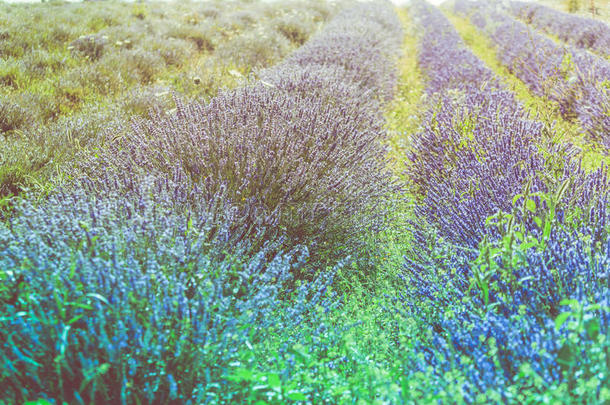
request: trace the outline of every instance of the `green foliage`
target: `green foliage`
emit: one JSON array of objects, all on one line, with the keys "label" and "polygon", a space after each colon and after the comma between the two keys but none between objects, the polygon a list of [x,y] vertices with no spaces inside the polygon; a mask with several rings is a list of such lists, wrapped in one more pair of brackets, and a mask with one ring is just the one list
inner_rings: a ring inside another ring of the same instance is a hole
[{"label": "green foliage", "polygon": [[580,1],[578,0],[568,0],[567,3],[567,7],[569,12],[574,13],[579,11],[580,9]]},{"label": "green foliage", "polygon": [[558,360],[561,367],[568,379],[565,383],[570,391],[570,397],[582,399],[586,402],[595,403],[596,399],[594,392],[602,387],[601,398],[610,399],[610,390],[607,383],[610,379],[608,372],[610,359],[607,354],[610,348],[607,332],[600,328],[599,311],[610,312],[610,308],[598,303],[594,303],[586,305],[574,299],[562,300],[561,304],[568,309],[559,314],[554,322],[557,330],[564,328],[568,331],[567,336],[562,340]]},{"label": "green foliage", "polygon": [[27,184],[26,174],[23,168],[19,166],[12,166],[4,165],[0,167],[0,197],[8,197],[18,195],[24,185]]},{"label": "green foliage", "polygon": [[23,88],[27,85],[28,79],[23,63],[19,60],[13,57],[5,59],[0,59],[0,86],[2,86],[13,89],[18,89]]},{"label": "green foliage", "polygon": [[16,103],[7,100],[5,101],[0,101],[0,133],[5,132],[7,133],[21,128],[26,123],[28,119],[27,115],[27,111]]}]

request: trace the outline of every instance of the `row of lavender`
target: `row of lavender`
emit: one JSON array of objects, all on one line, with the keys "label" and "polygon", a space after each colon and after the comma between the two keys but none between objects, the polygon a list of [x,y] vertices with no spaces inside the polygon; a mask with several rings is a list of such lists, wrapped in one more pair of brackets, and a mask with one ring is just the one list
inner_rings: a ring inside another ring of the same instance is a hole
[{"label": "row of lavender", "polygon": [[440,394],[457,383],[466,402],[519,402],[519,395],[539,395],[546,389],[555,389],[566,384],[574,390],[577,379],[591,390],[573,394],[590,403],[603,401],[610,393],[602,388],[608,383],[607,332],[610,325],[610,289],[608,274],[610,267],[610,242],[608,238],[608,182],[605,168],[590,174],[580,170],[578,162],[571,159],[569,149],[555,147],[546,151],[541,146],[542,124],[529,119],[513,95],[502,87],[489,69],[468,50],[442,13],[426,3],[416,0],[411,9],[422,32],[419,49],[420,67],[428,77],[428,92],[432,97],[407,165],[419,199],[417,212],[423,220],[417,224],[416,246],[404,269],[404,288],[396,302],[405,317],[424,317],[423,338],[415,343],[416,353],[403,368],[410,373],[424,372],[430,375]]},{"label": "row of lavender", "polygon": [[[424,130],[414,140],[409,159],[409,173],[423,199],[418,209],[420,214],[434,224],[444,238],[460,246],[476,248],[485,232],[485,219],[498,210],[509,210],[512,197],[518,194],[532,174],[542,169],[540,159],[532,159],[537,153],[536,141],[543,128],[541,123],[529,120],[512,93],[504,89],[491,70],[466,47],[455,30],[439,11],[417,2],[415,8],[425,19],[418,24],[423,27],[434,26],[423,31],[418,56],[419,64],[428,77],[426,90],[433,106],[427,111],[422,123]],[[544,186],[536,181],[531,192],[538,191]]]},{"label": "row of lavender", "polygon": [[509,9],[514,16],[524,21],[524,22],[550,34],[557,36],[563,41],[575,45],[576,47],[589,49],[604,56],[610,56],[610,27],[602,21],[558,11],[548,7],[533,2],[511,1],[509,5]]},{"label": "row of lavender", "polygon": [[[379,106],[391,96],[395,78],[392,59],[399,46],[402,27],[386,2],[373,2],[342,11],[327,27],[279,66],[259,73],[263,80],[243,88],[225,92],[206,104],[179,105],[175,115],[158,115],[107,135],[95,156],[85,156],[76,164],[72,183],[61,187],[42,202],[27,198],[16,207],[16,214],[0,228],[0,277],[4,286],[0,303],[0,348],[2,399],[14,404],[38,398],[70,403],[202,403],[241,402],[252,391],[238,382],[229,390],[228,364],[252,361],[252,346],[269,339],[269,329],[288,331],[286,339],[324,332],[316,308],[333,305],[326,293],[332,272],[295,287],[294,277],[313,278],[312,267],[342,262],[336,259],[358,248],[360,233],[382,228],[391,197],[397,187],[386,167],[383,122]],[[295,292],[290,307],[279,313],[281,298]]]},{"label": "row of lavender", "polygon": [[601,142],[606,149],[610,148],[610,89],[608,85],[610,78],[610,62],[603,58],[582,50],[568,46],[563,47],[511,17],[500,9],[488,3],[468,0],[457,0],[455,4],[455,11],[461,14],[469,15],[473,24],[488,34],[497,47],[500,62],[525,83],[536,95],[546,97],[557,102],[561,113],[566,119],[577,119],[590,141]]}]

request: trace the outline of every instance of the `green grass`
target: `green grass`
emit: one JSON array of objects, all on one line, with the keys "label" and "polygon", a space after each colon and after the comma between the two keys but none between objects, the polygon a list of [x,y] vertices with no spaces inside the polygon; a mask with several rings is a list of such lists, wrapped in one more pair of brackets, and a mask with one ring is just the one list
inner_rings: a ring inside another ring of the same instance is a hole
[{"label": "green grass", "polygon": [[420,120],[421,106],[424,89],[422,75],[417,66],[417,33],[404,8],[396,10],[403,24],[405,32],[403,43],[403,52],[398,64],[399,74],[398,87],[394,100],[389,106],[386,115],[388,131],[390,135],[390,158],[392,167],[397,174],[405,180],[403,173],[404,169],[404,162],[409,146],[409,137],[417,132]]}]

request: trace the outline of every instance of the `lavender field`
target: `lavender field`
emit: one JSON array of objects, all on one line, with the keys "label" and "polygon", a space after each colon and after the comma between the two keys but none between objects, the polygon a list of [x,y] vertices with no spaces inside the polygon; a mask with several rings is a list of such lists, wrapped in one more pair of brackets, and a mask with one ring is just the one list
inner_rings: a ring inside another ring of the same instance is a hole
[{"label": "lavender field", "polygon": [[610,404],[610,33],[608,1],[525,2],[456,0],[443,3],[339,0],[128,2],[106,0],[93,2],[0,3],[0,365],[0,404],[426,404],[431,403]]}]

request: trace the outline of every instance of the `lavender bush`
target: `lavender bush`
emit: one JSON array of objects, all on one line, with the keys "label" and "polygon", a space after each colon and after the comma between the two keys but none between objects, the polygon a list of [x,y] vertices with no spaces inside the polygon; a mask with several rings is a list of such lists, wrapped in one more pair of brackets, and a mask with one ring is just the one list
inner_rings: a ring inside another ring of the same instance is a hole
[{"label": "lavender bush", "polygon": [[108,37],[103,35],[84,35],[75,40],[68,47],[80,56],[81,55],[86,59],[90,61],[95,61],[101,58],[104,52],[104,50],[108,42]]},{"label": "lavender bush", "polygon": [[275,312],[282,304],[278,294],[290,294],[283,286],[307,259],[307,249],[303,248],[269,257],[273,242],[252,253],[249,244],[231,224],[232,209],[226,206],[221,195],[207,201],[187,197],[198,192],[177,175],[166,179],[123,177],[105,179],[105,188],[90,189],[86,184],[76,192],[57,192],[41,207],[25,201],[17,209],[20,214],[0,228],[0,266],[3,285],[0,299],[2,340],[9,343],[0,352],[4,370],[0,378],[3,388],[2,398],[13,403],[40,398],[78,403],[203,403],[218,395],[216,387],[224,378],[229,364],[242,356],[242,347],[258,344],[270,327],[293,329],[307,316],[309,305],[325,305],[325,283],[303,285],[295,294],[294,306],[288,317]]},{"label": "lavender bush", "polygon": [[[0,107],[0,132],[20,135],[6,140],[16,145],[2,145],[0,162],[17,161],[19,172],[28,173],[27,177],[11,176],[19,183],[9,184],[11,190],[21,190],[23,186],[49,188],[52,177],[68,176],[69,160],[84,146],[93,147],[89,135],[100,130],[98,123],[59,139],[54,136],[57,126],[80,127],[89,112],[105,109],[113,121],[127,119],[134,114],[147,116],[146,105],[166,108],[168,103],[159,103],[154,93],[149,101],[125,102],[138,88],[158,85],[183,93],[186,99],[211,98],[222,88],[233,87],[240,81],[230,73],[236,68],[245,72],[253,67],[240,64],[254,62],[264,68],[286,56],[297,46],[271,27],[292,12],[274,4],[259,4],[260,11],[253,14],[257,24],[247,24],[239,18],[238,10],[255,7],[249,3],[234,2],[211,5],[153,3],[147,4],[81,2],[77,4],[2,4],[0,14],[0,86],[3,92]],[[310,30],[300,32],[303,42],[331,16],[339,6],[322,1],[299,5],[298,11]],[[44,160],[51,161],[54,167],[50,169],[31,164],[25,156],[36,155],[40,148],[51,152]],[[231,52],[214,55],[214,49],[229,42],[233,48]],[[261,47],[262,40],[280,45],[270,51]],[[31,139],[31,151],[20,138]],[[7,156],[6,151],[19,151],[16,156]],[[66,124],[71,118],[77,121],[72,125]],[[224,23],[232,25],[230,30],[224,28]],[[266,34],[263,39],[259,34],[262,30]]]},{"label": "lavender bush", "polygon": [[0,102],[0,134],[7,134],[10,132],[20,128],[27,122],[27,112],[21,107],[17,104],[7,100]]},{"label": "lavender bush", "polygon": [[[148,173],[172,173],[175,167],[182,167],[189,178],[212,196],[224,188],[227,200],[241,209],[253,229],[264,228],[285,233],[293,244],[316,244],[318,254],[334,251],[341,245],[346,252],[354,250],[358,235],[383,226],[386,209],[397,188],[386,165],[383,122],[377,101],[388,97],[391,91],[392,56],[398,44],[393,38],[400,28],[396,21],[392,22],[393,32],[375,20],[350,30],[349,18],[358,19],[375,8],[371,5],[364,5],[354,11],[338,15],[337,20],[277,68],[260,72],[265,81],[221,94],[209,103],[178,104],[176,114],[169,116],[158,115],[150,121],[135,122],[126,137],[108,148],[90,167],[115,168],[119,171],[136,170]],[[312,74],[314,67],[329,75],[322,79]],[[371,101],[357,101],[365,95]],[[345,41],[336,41],[339,34]],[[331,93],[339,88],[343,93]],[[343,94],[350,97],[338,99]]]},{"label": "lavender bush", "polygon": [[[493,73],[465,47],[456,31],[439,11],[430,11],[427,5],[417,2],[413,9],[418,10],[418,23],[427,28],[421,38],[418,59],[421,67],[430,77],[427,90],[433,97],[433,106],[426,114],[422,125],[423,131],[416,136],[409,157],[408,171],[416,191],[423,197],[417,211],[432,222],[444,237],[463,246],[475,248],[481,239],[486,218],[500,209],[508,209],[512,198],[542,165],[535,143],[542,130],[542,125],[527,119],[525,113],[512,94],[502,89]],[[537,181],[533,188],[537,189],[541,186]]]},{"label": "lavender bush", "polygon": [[[382,7],[375,3],[360,5],[340,14],[326,25],[323,35],[316,36],[288,58],[285,63],[306,66],[313,64],[319,64],[333,66],[340,66],[346,69],[360,85],[379,92],[379,96],[387,100],[391,99],[396,81],[396,74],[392,63],[378,63],[379,60],[386,60],[395,54],[400,45],[401,31],[400,23],[391,9],[386,6]],[[352,22],[363,15],[367,15],[366,23],[355,25]]]},{"label": "lavender bush", "polygon": [[[399,45],[400,26],[387,3],[374,3],[338,15],[338,22],[312,39],[319,47],[307,46],[292,56],[300,59],[260,73],[262,80],[221,94],[210,101],[185,104],[176,96],[176,112],[153,111],[149,119],[133,120],[129,127],[120,116],[105,133],[84,133],[83,143],[92,138],[66,181],[38,200],[39,193],[16,201],[12,216],[0,224],[0,335],[8,344],[0,348],[2,400],[17,402],[42,400],[72,403],[236,403],[260,400],[280,402],[303,401],[320,395],[309,388],[304,392],[290,380],[312,356],[321,358],[315,367],[334,367],[342,361],[329,358],[330,351],[348,325],[333,331],[326,326],[327,314],[340,303],[331,292],[335,272],[347,261],[341,257],[363,246],[357,235],[381,228],[397,187],[386,165],[381,105],[392,94],[393,58]],[[85,120],[58,125],[58,137],[68,137],[91,126]],[[312,338],[302,364],[295,364],[297,343]],[[285,360],[283,368],[266,374],[260,370]],[[100,111],[99,120],[109,122],[105,111]],[[313,281],[294,280],[305,273]],[[329,58],[314,53],[326,48]],[[348,59],[358,56],[364,67]],[[264,357],[271,344],[277,350]],[[148,16],[136,9],[138,20]],[[367,23],[365,16],[381,14]],[[343,39],[333,47],[334,37]]]}]

